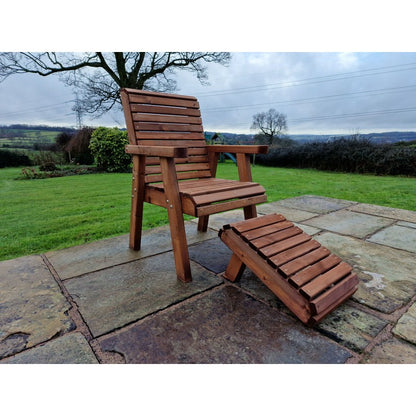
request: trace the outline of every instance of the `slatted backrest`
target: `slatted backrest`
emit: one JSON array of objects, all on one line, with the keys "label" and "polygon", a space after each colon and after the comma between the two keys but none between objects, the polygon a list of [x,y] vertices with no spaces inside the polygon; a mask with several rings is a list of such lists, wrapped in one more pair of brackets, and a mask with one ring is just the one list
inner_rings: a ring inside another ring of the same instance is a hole
[{"label": "slatted backrest", "polygon": [[[188,157],[175,160],[178,179],[202,178],[211,176],[209,168],[208,157],[199,107],[199,103],[195,97],[130,89],[123,88],[121,92],[121,96],[128,134],[130,144],[137,145],[162,146],[179,146],[188,148]],[[146,183],[162,181],[159,157],[146,157]]]}]

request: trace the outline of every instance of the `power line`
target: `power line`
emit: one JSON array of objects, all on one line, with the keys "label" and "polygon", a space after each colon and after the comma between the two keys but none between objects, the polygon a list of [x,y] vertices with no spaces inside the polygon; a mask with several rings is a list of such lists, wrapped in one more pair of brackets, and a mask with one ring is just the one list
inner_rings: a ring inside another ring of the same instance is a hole
[{"label": "power line", "polygon": [[35,107],[23,110],[16,111],[5,113],[0,114],[0,117],[6,117],[16,115],[20,115],[28,113],[36,112],[42,110],[53,108],[64,105],[69,103],[73,103],[74,101],[75,100],[70,100],[64,102],[42,106]]},{"label": "power line", "polygon": [[[317,77],[307,78],[299,80],[290,81],[268,84],[264,84],[253,86],[222,90],[213,91],[205,93],[203,92],[197,93],[198,97],[202,97],[226,95],[231,93],[236,94],[263,90],[276,89],[299,86],[336,81],[354,78],[358,78],[368,76],[412,70],[416,69],[416,63],[408,63],[410,64],[405,64],[382,67],[370,69],[349,72],[330,75]],[[413,67],[386,71],[376,72],[358,75],[352,75],[363,72],[378,71],[381,69],[399,67],[403,66],[411,66]],[[349,75],[351,76],[340,76],[342,75]]]},{"label": "power line", "polygon": [[323,96],[315,97],[303,98],[288,100],[284,100],[265,103],[252,104],[235,106],[220,107],[204,109],[204,112],[217,112],[232,111],[237,109],[241,109],[265,106],[267,105],[284,104],[293,104],[314,102],[319,101],[323,101],[335,99],[342,97],[363,94],[368,94],[364,98],[376,95],[379,95],[387,93],[391,93],[402,92],[406,90],[416,88],[416,83],[411,85],[396,87],[368,90],[354,92],[335,94]]},{"label": "power line", "polygon": [[342,118],[356,117],[360,117],[370,115],[377,115],[392,114],[406,112],[411,112],[416,111],[416,107],[410,107],[408,108],[404,108],[384,110],[380,110],[368,112],[363,112],[351,113],[336,115],[329,115],[310,117],[301,118],[295,119],[291,119],[292,122],[300,122],[318,120],[324,120]]}]

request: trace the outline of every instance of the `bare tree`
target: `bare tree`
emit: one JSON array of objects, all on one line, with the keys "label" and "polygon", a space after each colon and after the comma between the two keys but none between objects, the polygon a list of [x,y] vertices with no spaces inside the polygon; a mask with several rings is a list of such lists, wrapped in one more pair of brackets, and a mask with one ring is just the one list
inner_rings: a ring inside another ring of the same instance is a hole
[{"label": "bare tree", "polygon": [[6,52],[0,54],[0,83],[10,75],[30,73],[46,76],[58,74],[63,82],[75,89],[79,97],[77,109],[85,113],[95,114],[99,116],[113,108],[120,100],[119,90],[123,87],[152,90],[163,92],[174,91],[177,85],[173,77],[176,70],[186,70],[194,72],[201,83],[207,83],[206,63],[213,62],[225,65],[230,61],[231,54],[221,52],[108,52],[65,53],[45,52],[40,53],[20,52]]},{"label": "bare tree", "polygon": [[259,130],[258,134],[254,137],[260,142],[263,142],[271,146],[276,143],[277,140],[281,138],[281,135],[287,131],[287,124],[286,115],[279,112],[274,109],[270,109],[266,112],[257,113],[253,116],[253,120],[252,124],[251,129],[255,130]]}]

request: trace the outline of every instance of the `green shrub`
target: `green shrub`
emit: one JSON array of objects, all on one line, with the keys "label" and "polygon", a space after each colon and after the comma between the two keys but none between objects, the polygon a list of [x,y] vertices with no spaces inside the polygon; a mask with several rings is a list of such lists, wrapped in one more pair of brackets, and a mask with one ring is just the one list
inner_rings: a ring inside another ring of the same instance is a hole
[{"label": "green shrub", "polygon": [[91,151],[94,156],[98,169],[110,172],[126,172],[130,170],[131,156],[125,153],[125,147],[128,143],[127,132],[114,128],[98,127],[93,133],[91,137],[90,146]]},{"label": "green shrub", "polygon": [[32,163],[30,159],[27,155],[17,152],[10,151],[8,150],[4,150],[0,149],[0,168],[9,167],[28,166],[32,165]]}]

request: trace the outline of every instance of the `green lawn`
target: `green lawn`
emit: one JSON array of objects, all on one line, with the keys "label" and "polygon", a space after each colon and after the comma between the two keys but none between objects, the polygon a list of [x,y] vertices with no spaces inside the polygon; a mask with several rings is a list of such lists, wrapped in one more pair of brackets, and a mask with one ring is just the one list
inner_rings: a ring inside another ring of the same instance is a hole
[{"label": "green lawn", "polygon": [[[59,249],[117,235],[128,233],[129,223],[131,174],[95,174],[36,180],[13,180],[21,173],[19,168],[0,169],[0,260]],[[254,166],[253,171],[253,179],[265,186],[270,201],[307,194],[312,194],[412,210],[416,211],[416,182],[414,178],[391,177],[320,172],[312,170],[273,168]],[[144,229],[151,228],[167,223],[167,215],[164,209],[145,203],[144,218]],[[218,177],[237,179],[236,166],[230,162],[218,165]]]}]

